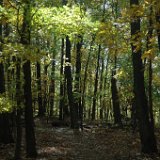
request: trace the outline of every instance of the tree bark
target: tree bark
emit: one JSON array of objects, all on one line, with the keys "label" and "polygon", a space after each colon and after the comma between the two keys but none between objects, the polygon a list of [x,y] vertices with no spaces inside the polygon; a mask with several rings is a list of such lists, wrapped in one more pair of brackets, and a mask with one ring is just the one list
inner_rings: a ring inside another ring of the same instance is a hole
[{"label": "tree bark", "polygon": [[[132,57],[133,65],[134,85],[134,90],[136,102],[136,107],[139,125],[139,130],[141,142],[141,149],[143,153],[148,153],[148,154],[157,152],[156,140],[153,129],[151,128],[151,124],[149,120],[148,102],[147,99],[145,91],[144,80],[144,69],[141,57],[142,53],[141,49],[137,49],[137,47],[135,44],[135,42],[139,41],[140,36],[139,38],[138,34],[140,33],[140,17],[134,17],[134,19],[132,19],[131,26],[131,30],[132,42],[131,47],[132,45]],[[130,4],[132,8],[133,6],[134,5],[139,5],[139,1],[137,0],[130,0]]]},{"label": "tree bark", "polygon": [[112,99],[113,111],[114,119],[114,123],[120,125],[118,126],[122,126],[121,116],[120,109],[120,104],[118,92],[117,85],[117,79],[115,78],[117,66],[117,56],[115,52],[115,63],[114,61],[115,65],[114,63],[115,66],[113,70],[112,71],[111,85]]},{"label": "tree bark", "polygon": [[[152,61],[152,55],[150,55],[149,60],[149,67],[148,72],[149,76],[148,79],[149,77],[148,84],[148,100],[149,108],[149,112],[151,127],[154,133],[154,122],[153,107],[152,91],[153,92],[152,84],[153,86],[152,82],[153,76]],[[152,49],[152,45],[151,40],[153,36],[153,22],[152,18],[153,14],[153,8],[154,7],[150,6],[150,15],[148,29],[147,44],[147,50]]]},{"label": "tree bark", "polygon": [[44,111],[42,101],[42,96],[41,81],[41,67],[40,62],[38,62],[36,63],[37,75],[37,84],[38,98],[38,116],[44,116]]},{"label": "tree bark", "polygon": [[[23,66],[24,82],[24,94],[25,118],[25,129],[26,143],[26,147],[27,157],[34,158],[37,156],[36,145],[35,135],[34,128],[33,114],[32,101],[31,82],[31,67],[30,60],[25,59],[24,62]],[[30,45],[30,29],[31,13],[31,1],[29,0],[25,0],[25,3],[23,17],[23,22],[21,34],[21,43],[26,47]]]},{"label": "tree bark", "polygon": [[[48,69],[49,65],[47,63],[44,67],[44,78],[45,76],[43,84],[44,86],[43,96],[44,94],[43,101],[43,109],[42,109],[44,116],[45,114],[45,113],[48,107],[48,90],[47,83]],[[49,112],[48,113],[49,115]]]},{"label": "tree bark", "polygon": [[65,93],[64,89],[65,91],[64,86],[64,73],[63,69],[64,61],[64,38],[62,38],[62,41],[61,44],[62,42],[61,47],[61,61],[60,74],[61,78],[60,85],[60,95],[59,110],[59,120],[63,120],[63,111],[65,103],[64,104],[65,97]]},{"label": "tree bark", "polygon": [[[158,0],[155,2],[155,6],[157,6],[156,11],[156,16],[157,26],[158,26],[160,25],[160,10],[158,6],[159,6],[160,2],[159,0]],[[160,49],[160,28],[159,27],[157,27],[157,31],[158,43],[159,51]]]},{"label": "tree bark", "polygon": [[107,90],[107,81],[108,73],[109,60],[110,58],[108,54],[106,61],[107,63],[105,67],[105,74],[104,78],[105,76],[104,80],[104,84],[102,85],[104,85],[103,89],[104,93],[103,97],[102,108],[105,109],[105,116],[107,122],[108,120],[109,115],[108,117],[109,114],[109,106],[106,106],[106,97],[107,93],[106,93],[108,90],[108,95],[110,92],[110,88],[109,86]]},{"label": "tree bark", "polygon": [[[10,113],[0,113],[0,143],[6,143],[4,144],[11,143],[13,142],[13,139],[10,126],[10,122],[11,116],[10,118]],[[0,95],[1,93],[4,97],[5,95],[5,82],[4,67],[3,60],[4,60],[1,54],[0,56],[0,60],[1,58],[0,63]],[[0,44],[1,42],[0,47],[0,52],[2,52],[2,44],[3,40],[2,35],[2,23],[0,20]],[[0,6],[4,5],[3,4],[3,0],[0,0]]]},{"label": "tree bark", "polygon": [[70,108],[71,122],[71,128],[76,129],[80,128],[79,127],[78,118],[78,108],[77,104],[74,103],[74,100],[72,86],[72,80],[71,65],[71,45],[68,35],[66,38],[66,55],[65,74],[67,82],[67,91],[69,103]]},{"label": "tree bark", "polygon": [[83,124],[82,126],[83,120],[83,110],[81,100],[81,54],[82,42],[83,40],[81,35],[79,35],[78,38],[78,42],[76,46],[77,49],[76,54],[76,69],[75,84],[75,91],[77,95],[75,98],[75,102],[78,107],[79,113],[79,117],[81,129],[83,129]]},{"label": "tree bark", "polygon": [[101,45],[99,45],[98,50],[97,62],[96,71],[95,79],[94,86],[94,93],[93,98],[92,113],[92,120],[95,120],[96,116],[96,109],[97,95],[98,85],[99,71],[100,56],[101,50]]},{"label": "tree bark", "polygon": [[103,104],[103,97],[104,99],[103,95],[102,91],[103,93],[103,88],[104,82],[103,84],[104,80],[104,55],[102,55],[101,60],[101,67],[100,74],[101,72],[100,79],[100,85],[99,89],[101,93],[100,94],[100,115],[99,116],[102,121],[103,119],[103,115],[104,111]]},{"label": "tree bark", "polygon": [[21,64],[20,58],[17,58],[16,65],[16,95],[17,107],[16,122],[16,143],[15,150],[14,159],[16,160],[20,160],[21,158],[21,150],[22,134],[21,119],[22,112],[21,101],[21,85],[20,74],[21,76],[20,71],[21,71],[20,62]]},{"label": "tree bark", "polygon": [[[51,118],[53,116],[54,104],[55,90],[55,67],[56,63],[55,60],[56,54],[56,50],[54,47],[52,55],[52,61],[51,68],[52,66],[51,71],[51,76],[50,89],[49,94],[50,92],[50,108],[49,106],[50,110],[50,114],[49,112]],[[54,44],[56,45],[57,40],[55,36],[54,39]]]}]

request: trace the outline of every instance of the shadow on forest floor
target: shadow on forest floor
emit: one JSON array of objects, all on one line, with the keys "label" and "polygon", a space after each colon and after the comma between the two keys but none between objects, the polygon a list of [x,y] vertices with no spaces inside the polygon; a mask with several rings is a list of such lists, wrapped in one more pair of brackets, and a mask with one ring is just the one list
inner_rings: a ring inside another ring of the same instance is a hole
[{"label": "shadow on forest floor", "polygon": [[[72,130],[68,128],[53,128],[50,124],[42,123],[38,120],[36,120],[36,129],[37,145],[38,155],[37,160],[160,160],[160,158],[156,155],[149,157],[145,155],[140,154],[140,142],[138,134],[136,133],[133,134],[130,130],[126,129],[116,129],[92,127],[89,129],[85,129],[82,133],[76,130]],[[14,151],[14,144],[10,145],[4,146],[2,144],[0,147],[0,160],[9,160],[13,157]],[[160,147],[160,135],[157,133],[158,145]],[[22,158],[22,160],[30,160],[26,158]],[[24,151],[22,157],[25,157]],[[24,149],[24,144],[23,147]]]}]

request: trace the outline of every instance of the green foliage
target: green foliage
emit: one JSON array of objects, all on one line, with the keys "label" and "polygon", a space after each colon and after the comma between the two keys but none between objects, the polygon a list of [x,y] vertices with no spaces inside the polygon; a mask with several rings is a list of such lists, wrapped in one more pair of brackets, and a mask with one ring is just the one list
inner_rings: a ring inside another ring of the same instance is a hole
[{"label": "green foliage", "polygon": [[10,98],[6,97],[2,94],[0,96],[0,113],[11,112],[13,110],[12,103],[9,99]]},{"label": "green foliage", "polygon": [[81,34],[79,35],[88,34],[94,34],[98,29],[98,22],[92,22],[90,15],[81,10],[82,9],[78,6],[73,6],[71,7],[65,6],[57,8],[55,7],[49,8],[43,7],[45,8],[40,8],[34,17],[33,21],[33,25],[36,26],[35,31],[36,31],[38,35],[43,36],[49,35],[52,33],[63,37],[63,36],[67,35],[71,37],[72,38],[76,35]]}]

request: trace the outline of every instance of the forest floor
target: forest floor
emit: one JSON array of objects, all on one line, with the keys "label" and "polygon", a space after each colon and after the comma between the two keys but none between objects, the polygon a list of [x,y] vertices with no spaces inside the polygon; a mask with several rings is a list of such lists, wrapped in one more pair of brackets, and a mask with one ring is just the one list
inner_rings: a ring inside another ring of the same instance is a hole
[{"label": "forest floor", "polygon": [[[102,127],[92,126],[91,125],[82,132],[76,130],[72,130],[69,128],[54,128],[49,124],[44,121],[36,120],[36,124],[35,131],[36,129],[37,147],[38,155],[37,160],[160,160],[160,156],[158,155],[147,156],[140,153],[140,142],[139,138],[138,133],[132,133],[132,131],[126,128],[121,129],[113,128]],[[7,145],[0,145],[0,160],[11,160],[14,154],[14,144]],[[160,149],[160,132],[156,131],[157,140],[159,151]],[[22,160],[32,160],[25,158],[24,144],[23,145],[22,156]]]}]

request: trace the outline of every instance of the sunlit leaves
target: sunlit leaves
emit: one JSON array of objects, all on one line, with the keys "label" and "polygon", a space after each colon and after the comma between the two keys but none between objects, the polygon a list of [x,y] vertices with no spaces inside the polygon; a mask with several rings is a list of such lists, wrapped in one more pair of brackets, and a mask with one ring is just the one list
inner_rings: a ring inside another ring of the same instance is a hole
[{"label": "sunlit leaves", "polygon": [[4,95],[0,95],[0,113],[11,112],[13,109],[11,101],[6,97]]},{"label": "sunlit leaves", "polygon": [[43,56],[47,55],[46,54],[46,51],[44,50],[40,50],[38,46],[25,46],[19,43],[7,43],[3,45],[3,56],[8,57],[13,56],[21,58],[24,58],[30,60],[31,62],[35,62],[38,61],[43,58]]},{"label": "sunlit leaves", "polygon": [[3,24],[10,23],[12,23],[16,21],[16,10],[12,8],[7,8],[0,6],[0,19],[1,19]]},{"label": "sunlit leaves", "polygon": [[71,37],[76,36],[74,35],[82,34],[87,33],[85,34],[91,33],[93,33],[92,34],[98,30],[98,23],[94,22],[92,22],[91,18],[88,13],[84,15],[84,12],[82,12],[81,8],[77,6],[67,7],[69,6],[65,6],[63,7],[55,8],[57,7],[48,8],[43,8],[39,9],[37,14],[34,17],[33,21],[33,25],[37,27],[37,31],[41,36],[45,36],[46,34],[50,34],[54,32],[54,34],[56,34],[60,36],[68,35]]},{"label": "sunlit leaves", "polygon": [[[114,55],[116,52],[116,54],[118,53],[119,54],[128,52],[128,43],[127,39],[128,37],[124,35],[127,33],[126,27],[124,27],[124,25],[120,23],[109,20],[107,22],[103,22],[100,24],[99,31],[97,35],[97,40],[98,42],[103,44],[104,45],[109,49],[109,53]],[[123,37],[122,34],[122,33],[124,33]]]},{"label": "sunlit leaves", "polygon": [[150,49],[144,52],[143,56],[142,54],[142,59],[146,59],[144,58],[150,59],[154,59],[156,51],[156,50],[157,49],[153,48],[151,49]]}]

